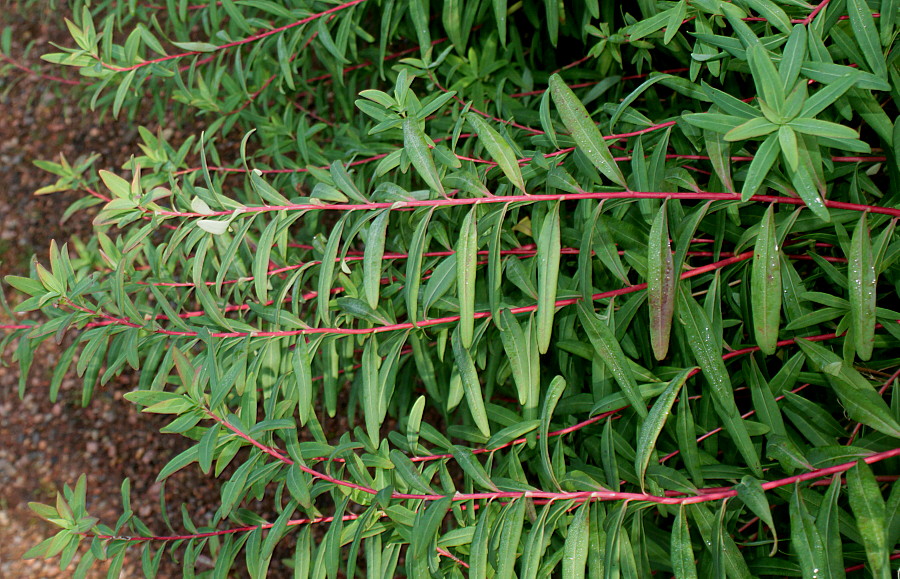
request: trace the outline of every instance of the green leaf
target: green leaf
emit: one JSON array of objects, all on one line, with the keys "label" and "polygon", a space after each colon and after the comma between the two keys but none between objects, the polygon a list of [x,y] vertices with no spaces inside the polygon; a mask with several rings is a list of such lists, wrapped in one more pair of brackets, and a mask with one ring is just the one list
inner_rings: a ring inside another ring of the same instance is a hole
[{"label": "green leaf", "polygon": [[671,380],[665,391],[657,398],[640,428],[636,444],[637,450],[635,461],[635,469],[643,492],[644,490],[644,476],[650,459],[656,448],[657,439],[667,420],[679,391],[689,376],[695,368],[688,368],[683,370]]},{"label": "green leaf", "polygon": [[825,558],[824,547],[817,529],[814,524],[813,518],[808,511],[800,494],[800,489],[799,485],[794,488],[789,507],[791,524],[791,543],[798,556],[801,568],[806,576],[816,576],[825,566]]},{"label": "green leaf", "polygon": [[762,118],[753,116],[736,116],[717,113],[691,113],[682,115],[683,119],[691,125],[706,130],[710,130],[719,133],[727,133],[744,123],[747,118]]},{"label": "green leaf", "polygon": [[624,187],[628,187],[626,181],[608,148],[598,128],[593,122],[584,106],[558,74],[553,74],[549,80],[551,95],[565,126],[575,140],[576,144],[594,165],[602,173],[615,183]]},{"label": "green leaf", "polygon": [[423,311],[426,315],[430,307],[450,290],[456,280],[457,268],[457,255],[454,253],[441,261],[434,269],[430,278],[426,284],[423,299]]},{"label": "green leaf", "polygon": [[771,0],[745,0],[746,4],[764,18],[768,23],[777,28],[783,33],[788,34],[792,31],[790,19],[781,7],[776,4]]},{"label": "green leaf", "polygon": [[200,42],[170,42],[175,46],[183,50],[190,52],[197,52],[201,53],[217,51],[219,47],[210,43]]},{"label": "green leaf", "polygon": [[498,503],[488,502],[478,510],[478,518],[472,538],[469,560],[469,571],[471,577],[487,577],[488,571],[488,556],[491,530],[493,526],[495,509],[491,508]]},{"label": "green leaf", "polygon": [[127,199],[131,199],[131,187],[129,182],[120,176],[105,170],[100,170],[98,173],[105,185],[114,196],[116,198]]},{"label": "green leaf", "polygon": [[415,464],[404,454],[396,449],[390,450],[390,460],[394,465],[396,472],[401,478],[405,482],[416,492],[431,495],[435,494],[428,481],[419,471]]},{"label": "green leaf", "polygon": [[534,378],[531,374],[531,348],[519,323],[509,309],[503,309],[500,314],[501,334],[500,334],[504,350],[512,372],[513,378],[517,388],[519,403],[524,406],[529,403],[529,393],[532,389],[532,383]]},{"label": "green leaf", "polygon": [[423,254],[427,246],[428,236],[428,227],[435,208],[431,208],[423,219],[419,220],[410,243],[409,252],[409,257],[407,261],[405,280],[406,280],[405,289],[407,312],[407,317],[411,323],[416,324],[419,310],[418,299],[421,282],[421,273]]},{"label": "green leaf", "polygon": [[874,255],[867,220],[867,213],[863,212],[852,235],[848,267],[850,314],[856,351],[861,360],[870,360],[873,351],[876,321],[876,282],[877,278]]},{"label": "green leaf", "polygon": [[600,319],[591,308],[583,302],[579,301],[577,306],[579,319],[595,351],[613,375],[635,411],[641,418],[645,418],[647,414],[646,406],[640,393],[629,363],[613,330]]},{"label": "green leaf", "polygon": [[858,76],[857,71],[850,71],[839,78],[820,89],[807,100],[799,116],[809,118],[814,117],[841,98],[846,92],[856,84]]},{"label": "green leaf", "polygon": [[885,503],[871,468],[863,460],[858,460],[856,466],[848,471],[846,475],[850,506],[856,519],[856,525],[862,537],[871,575],[880,579],[889,579],[891,575],[889,559],[891,547],[887,544]]},{"label": "green leaf", "polygon": [[686,0],[680,0],[676,5],[669,18],[666,28],[663,40],[664,44],[669,44],[678,32],[687,14],[687,10],[688,4]]},{"label": "green leaf", "polygon": [[412,164],[423,180],[434,190],[442,196],[446,195],[425,136],[418,121],[407,117],[403,122],[404,146]]},{"label": "green leaf", "polygon": [[557,203],[548,215],[544,218],[541,229],[537,239],[537,259],[538,281],[537,328],[538,348],[539,354],[545,354],[549,348],[551,338],[556,307],[561,246],[560,237],[560,222],[559,211],[560,203]]},{"label": "green leaf", "polygon": [[555,376],[548,387],[545,396],[541,412],[540,438],[541,458],[544,469],[549,478],[557,488],[561,490],[559,483],[556,478],[551,462],[549,451],[549,434],[550,420],[559,400],[566,388],[566,380],[561,376]]},{"label": "green leaf", "polygon": [[732,142],[750,139],[768,135],[778,129],[777,125],[762,117],[758,117],[746,121],[727,132],[724,137],[726,141]]},{"label": "green leaf", "polygon": [[467,349],[471,348],[473,340],[475,317],[475,299],[478,237],[476,215],[478,206],[473,206],[464,219],[460,228],[460,233],[456,248],[457,290],[460,320],[458,327],[462,346]]},{"label": "green leaf", "polygon": [[656,360],[663,360],[668,352],[675,301],[676,275],[669,238],[667,215],[667,203],[664,202],[657,213],[650,230],[647,261],[648,267],[647,286],[650,322],[650,340]]},{"label": "green leaf", "polygon": [[137,70],[136,68],[127,73],[117,88],[113,104],[113,117],[117,118],[123,104],[126,96],[131,88],[131,85],[134,80]]},{"label": "green leaf", "polygon": [[361,399],[367,433],[372,443],[376,444],[380,437],[380,429],[381,425],[380,414],[381,401],[383,393],[380,388],[380,382],[378,378],[378,371],[382,361],[378,353],[378,343],[376,335],[372,335],[367,341],[363,350],[361,371],[362,375],[362,384]]},{"label": "green leaf", "polygon": [[831,122],[812,118],[796,118],[787,124],[787,126],[801,133],[822,137],[837,139],[859,139],[859,133],[851,128],[846,126]]},{"label": "green leaf", "polygon": [[500,526],[494,528],[500,533],[499,545],[496,553],[498,564],[496,576],[497,579],[512,579],[514,575],[514,568],[519,548],[519,544],[523,526],[527,500],[523,498],[519,498],[510,502],[502,512]]},{"label": "green leaf", "polygon": [[767,355],[775,354],[780,319],[782,292],[781,282],[780,253],[777,243],[774,215],[774,207],[770,205],[760,224],[755,247],[751,276],[751,290],[754,327],[757,343],[763,353]]},{"label": "green leaf", "polygon": [[459,446],[454,445],[451,449],[454,458],[466,474],[479,486],[490,491],[499,492],[499,490],[493,482],[484,467],[469,449]]},{"label": "green leaf", "polygon": [[837,395],[847,414],[850,418],[890,436],[900,438],[900,426],[885,402],[872,385],[853,367],[845,364],[842,359],[820,344],[804,339],[797,339],[796,342],[811,364],[813,368],[824,373],[827,380]]},{"label": "green leaf", "polygon": [[842,579],[846,576],[842,546],[842,539],[839,528],[839,513],[838,500],[842,487],[840,474],[835,474],[819,508],[815,523],[823,543],[825,552],[825,572],[837,579]]},{"label": "green leaf", "polygon": [[672,567],[676,577],[687,579],[695,579],[698,577],[695,562],[695,558],[685,512],[686,507],[680,504],[671,535],[671,557]]},{"label": "green leaf", "polygon": [[265,304],[268,300],[268,289],[270,281],[268,272],[271,252],[275,242],[275,234],[279,224],[279,220],[271,220],[259,239],[254,255],[252,271],[254,278],[254,289],[258,300],[261,304]]},{"label": "green leaf", "polygon": [[508,179],[522,192],[526,193],[524,180],[515,154],[512,148],[494,128],[486,121],[477,115],[470,112],[467,116],[467,120],[478,136],[479,141],[485,148],[492,158],[499,166]]},{"label": "green leaf", "polygon": [[367,303],[373,310],[378,308],[381,289],[381,285],[384,251],[388,224],[390,219],[390,210],[386,209],[379,213],[370,226],[366,238],[363,262],[363,284]]},{"label": "green leaf", "polygon": [[877,28],[870,8],[866,0],[847,0],[847,8],[854,37],[862,52],[866,62],[874,74],[883,79],[888,79],[887,69]]},{"label": "green leaf", "polygon": [[330,232],[321,263],[319,271],[317,289],[317,316],[326,323],[330,321],[329,308],[335,263],[340,244],[345,223],[351,214],[347,212],[341,217]]},{"label": "green leaf", "polygon": [[784,109],[785,95],[784,88],[779,74],[762,43],[758,42],[747,49],[747,58],[757,90],[762,101],[780,115]]},{"label": "green leaf", "polygon": [[585,501],[577,511],[572,521],[569,525],[564,545],[563,568],[563,577],[570,579],[584,579],[589,549],[590,531],[590,515],[591,501]]},{"label": "green leaf", "polygon": [[682,288],[679,294],[679,312],[688,340],[689,345],[709,384],[716,412],[722,420],[724,428],[731,436],[734,443],[755,476],[762,476],[761,462],[734,401],[733,388],[718,347],[721,339],[713,334],[711,325],[703,308]]},{"label": "green leaf", "polygon": [[768,526],[773,534],[774,542],[769,555],[771,557],[777,553],[778,540],[777,531],[772,514],[770,505],[766,497],[765,492],[759,480],[750,476],[744,476],[739,484],[735,486],[738,498],[758,517]]},{"label": "green leaf", "polygon": [[451,338],[452,348],[470,412],[478,429],[484,437],[490,438],[491,434],[481,386],[474,363],[469,352],[462,344],[459,329],[453,331]]},{"label": "green leaf", "polygon": [[452,497],[447,496],[432,502],[425,508],[419,510],[412,530],[412,539],[410,545],[410,558],[421,560],[431,556],[434,541],[443,520],[452,503]]},{"label": "green leaf", "polygon": [[784,157],[788,164],[793,170],[797,170],[800,161],[799,156],[799,148],[797,140],[797,135],[791,127],[786,125],[781,125],[777,133],[781,150]]},{"label": "green leaf", "polygon": [[759,147],[750,164],[744,184],[741,193],[741,198],[744,202],[748,201],[759,189],[768,175],[778,156],[780,150],[779,146],[780,142],[777,134],[772,134],[766,138]]}]

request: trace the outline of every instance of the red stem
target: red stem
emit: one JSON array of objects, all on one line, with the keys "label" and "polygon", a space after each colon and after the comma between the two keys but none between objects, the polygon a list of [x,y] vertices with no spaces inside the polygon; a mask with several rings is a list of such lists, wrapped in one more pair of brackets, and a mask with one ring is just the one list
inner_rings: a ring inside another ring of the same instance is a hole
[{"label": "red stem", "polygon": [[[216,47],[212,52],[218,52],[266,38],[326,16],[365,2],[367,0],[351,0],[345,3],[286,25],[258,34],[225,44]],[[125,72],[138,69],[155,64],[169,61],[188,56],[205,54],[199,51],[187,51],[181,53],[144,61],[134,65],[122,67],[101,63],[103,67],[116,72]]]}]

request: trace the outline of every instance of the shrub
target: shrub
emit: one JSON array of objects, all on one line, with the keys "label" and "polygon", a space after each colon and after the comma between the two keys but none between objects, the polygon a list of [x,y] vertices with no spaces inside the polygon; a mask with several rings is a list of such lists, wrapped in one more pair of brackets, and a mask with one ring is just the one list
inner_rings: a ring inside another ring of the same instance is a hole
[{"label": "shrub", "polygon": [[[44,164],[61,177],[56,187],[88,191],[72,211],[98,206],[93,239],[50,248],[49,267],[36,262],[31,276],[6,279],[27,297],[16,309],[44,313],[6,334],[25,375],[38,342],[75,333],[50,386],[52,397],[71,363],[84,378],[84,404],[97,386],[129,368],[140,371],[139,387],[125,396],[144,411],[173,416],[165,430],[197,441],[159,472],[160,480],[187,466],[217,477],[233,462],[214,520],[159,538],[128,509],[112,527],[87,512],[83,479],[52,506],[33,507],[62,530],[29,552],[69,563],[85,541],[79,572],[100,558],[120,564],[127,548],[142,549],[146,574],[153,575],[164,553],[177,555],[189,577],[201,552],[216,561],[210,576],[225,577],[240,553],[251,576],[264,576],[280,542],[296,576],[429,576],[724,576],[841,576],[855,568],[888,578],[900,532],[898,349],[898,183],[895,2],[762,0],[526,2],[353,0],[348,2],[233,0],[197,5],[167,0],[163,6],[125,2],[74,3],[74,47],[43,56],[49,62],[78,68],[85,102],[96,114],[131,115],[144,106],[169,123],[202,122],[206,132],[179,144],[141,128],[144,145],[120,174],[61,165]],[[248,504],[272,496],[277,512],[251,512]]]}]

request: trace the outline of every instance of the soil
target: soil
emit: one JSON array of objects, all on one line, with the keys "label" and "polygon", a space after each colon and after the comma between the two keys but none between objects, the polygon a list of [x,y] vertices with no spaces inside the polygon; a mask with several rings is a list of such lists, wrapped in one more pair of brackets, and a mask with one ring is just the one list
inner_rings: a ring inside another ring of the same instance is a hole
[{"label": "soil", "polygon": [[[73,373],[64,380],[56,403],[49,400],[49,381],[62,348],[49,340],[36,354],[23,399],[18,396],[19,369],[11,360],[15,343],[4,351],[0,368],[0,577],[7,579],[71,576],[75,564],[60,572],[57,560],[21,560],[26,550],[53,534],[56,528],[36,517],[27,507],[29,501],[52,503],[64,483],[73,486],[83,472],[87,477],[89,513],[113,527],[121,512],[120,484],[127,477],[131,480],[133,509],[154,533],[169,534],[160,512],[160,485],[154,482],[160,469],[190,442],[177,435],[160,435],[164,417],[140,414],[123,397],[134,385],[136,376],[122,376],[97,389],[88,407],[81,407],[81,380]],[[61,243],[76,236],[87,239],[95,209],[81,212],[62,224],[59,216],[83,193],[69,192],[34,197],[34,190],[55,182],[55,177],[33,166],[34,159],[57,160],[62,152],[71,163],[93,151],[102,154],[95,168],[117,169],[137,150],[137,125],[142,124],[156,132],[156,121],[138,119],[133,122],[96,121],[79,106],[80,89],[11,67],[0,67],[0,275],[27,275],[32,254],[46,261],[51,238]],[[10,57],[26,67],[36,67],[47,74],[75,78],[73,73],[39,60],[39,54],[53,50],[48,43],[71,44],[61,13],[40,0],[23,3],[4,0],[0,15],[0,28],[13,27]],[[220,482],[190,467],[173,476],[164,487],[167,509],[176,532],[181,530],[180,504],[185,503],[196,524],[206,524],[218,499]],[[139,548],[131,548],[121,577],[142,577]],[[177,564],[165,556],[159,577],[181,576]],[[12,305],[22,299],[4,283],[5,295]],[[105,566],[97,564],[89,577],[105,577]],[[0,324],[16,323],[0,311]]]}]

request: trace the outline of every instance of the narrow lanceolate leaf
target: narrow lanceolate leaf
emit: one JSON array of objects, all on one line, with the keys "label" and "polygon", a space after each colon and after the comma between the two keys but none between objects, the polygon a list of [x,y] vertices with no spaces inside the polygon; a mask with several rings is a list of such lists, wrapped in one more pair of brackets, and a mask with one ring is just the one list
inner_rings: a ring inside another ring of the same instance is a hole
[{"label": "narrow lanceolate leaf", "polygon": [[502,512],[500,521],[496,522],[502,526],[497,555],[498,565],[496,579],[512,579],[514,571],[524,520],[526,508],[528,501],[522,497],[510,503]]},{"label": "narrow lanceolate leaf", "polygon": [[477,428],[484,436],[489,438],[491,434],[484,402],[482,390],[474,363],[469,352],[463,345],[458,331],[453,331],[451,339],[452,348],[470,412]]},{"label": "narrow lanceolate leaf", "polygon": [[414,324],[418,321],[418,298],[421,285],[421,271],[423,254],[427,244],[428,226],[435,208],[431,208],[423,219],[419,221],[414,232],[410,245],[406,269],[406,282],[405,286],[406,298],[407,316],[410,322]]},{"label": "narrow lanceolate leaf", "polygon": [[494,519],[492,507],[497,503],[487,502],[478,512],[478,518],[472,539],[469,560],[469,569],[471,577],[486,577],[488,572],[488,557],[490,533]]},{"label": "narrow lanceolate leaf", "polygon": [[762,100],[779,115],[783,111],[785,95],[780,76],[762,43],[758,42],[747,48],[747,59],[752,73],[753,79]]},{"label": "narrow lanceolate leaf", "polygon": [[487,121],[471,112],[466,118],[477,134],[480,142],[510,181],[524,193],[525,189],[524,179],[515,154],[512,148],[494,128]]},{"label": "narrow lanceolate leaf", "polygon": [[318,279],[317,290],[317,314],[322,321],[330,322],[329,307],[329,302],[331,298],[331,292],[335,262],[339,248],[345,222],[351,213],[347,212],[335,225],[330,234],[321,263]]},{"label": "narrow lanceolate leaf", "polygon": [[780,317],[782,295],[780,262],[777,241],[773,206],[770,206],[762,220],[756,242],[751,275],[751,294],[753,321],[757,344],[765,355],[773,355],[776,349]]},{"label": "narrow lanceolate leaf", "polygon": [[662,430],[671,411],[672,406],[681,388],[694,368],[687,368],[672,379],[664,392],[658,397],[641,426],[638,436],[635,466],[642,490],[644,489],[644,475],[651,457],[656,447],[657,438]]},{"label": "narrow lanceolate leaf", "polygon": [[815,577],[825,568],[825,557],[824,546],[817,528],[815,527],[813,518],[810,514],[800,494],[800,487],[796,485],[790,501],[789,512],[791,524],[791,542],[794,552],[797,553],[801,568],[804,576]]},{"label": "narrow lanceolate leaf", "polygon": [[568,528],[568,533],[565,540],[563,562],[563,577],[570,579],[583,579],[585,575],[589,547],[590,531],[590,501],[585,501],[576,513],[574,518]]},{"label": "narrow lanceolate leaf", "polygon": [[556,376],[551,382],[547,389],[541,413],[540,424],[540,434],[541,462],[545,473],[558,489],[561,489],[553,470],[549,450],[549,430],[551,418],[558,402],[566,387],[566,380],[561,376]]},{"label": "narrow lanceolate leaf", "polygon": [[597,126],[595,125],[585,107],[558,74],[553,74],[549,80],[551,95],[564,124],[567,129],[571,134],[580,150],[584,153],[600,172],[617,184],[627,188],[626,180],[615,161]]},{"label": "narrow lanceolate leaf", "polygon": [[769,526],[774,538],[774,543],[769,556],[773,556],[777,553],[778,539],[776,527],[775,527],[769,503],[759,480],[749,476],[744,476],[741,481],[735,488],[739,498],[750,510],[754,514]]},{"label": "narrow lanceolate leaf", "polygon": [[657,360],[663,360],[668,352],[675,300],[675,274],[667,221],[667,203],[664,202],[652,224],[648,244],[648,275],[647,286],[650,320],[650,334],[652,347]]},{"label": "narrow lanceolate leaf", "polygon": [[852,236],[848,267],[850,313],[857,354],[861,360],[869,360],[873,350],[876,319],[876,271],[872,245],[865,211],[861,216]]},{"label": "narrow lanceolate leaf", "polygon": [[891,574],[889,559],[891,545],[887,545],[885,503],[871,469],[864,461],[858,460],[856,466],[847,472],[847,484],[850,503],[866,552],[871,576],[877,579],[888,579]]},{"label": "narrow lanceolate leaf", "polygon": [[848,0],[848,10],[851,26],[854,34],[854,38],[861,50],[866,63],[875,75],[887,80],[887,67],[882,49],[878,31],[870,8],[866,0]]},{"label": "narrow lanceolate leaf", "polygon": [[313,400],[313,393],[311,367],[311,363],[308,344],[305,336],[299,336],[295,346],[292,361],[293,370],[298,392],[298,415],[301,425],[305,425],[314,411]]},{"label": "narrow lanceolate leaf", "polygon": [[381,393],[379,389],[378,371],[381,360],[377,353],[378,347],[376,336],[371,336],[367,342],[363,352],[361,369],[362,375],[362,405],[365,418],[366,430],[372,443],[377,445],[380,438],[380,407]]},{"label": "narrow lanceolate leaf", "polygon": [[538,293],[537,324],[537,332],[539,351],[540,355],[546,353],[549,348],[556,306],[557,288],[561,251],[560,231],[559,202],[544,219],[537,242]]},{"label": "narrow lanceolate leaf", "polygon": [[681,505],[678,511],[672,532],[671,539],[671,556],[672,568],[676,577],[687,579],[697,579],[697,574],[695,562],[695,557],[691,540],[685,512],[686,507]]},{"label": "narrow lanceolate leaf", "polygon": [[845,571],[842,544],[842,538],[839,530],[840,522],[838,500],[842,485],[840,472],[834,477],[818,509],[815,525],[821,537],[825,552],[825,573],[836,579],[845,579]]},{"label": "narrow lanceolate leaf", "polygon": [[472,345],[474,330],[475,285],[476,279],[477,244],[477,229],[476,216],[477,206],[473,206],[464,219],[462,224],[456,249],[457,253],[456,265],[457,269],[457,286],[460,318],[459,325],[460,339],[464,348],[469,349]]},{"label": "narrow lanceolate leaf", "polygon": [[689,345],[710,386],[715,409],[723,422],[723,426],[730,435],[732,440],[755,476],[762,477],[762,471],[759,457],[741,418],[734,399],[733,388],[718,347],[721,339],[713,335],[711,324],[703,308],[683,289],[679,294],[679,314],[685,329]]},{"label": "narrow lanceolate leaf", "polygon": [[499,490],[493,482],[484,467],[479,461],[477,457],[468,449],[460,446],[453,446],[451,452],[458,463],[468,477],[479,486],[487,490],[498,492]]},{"label": "narrow lanceolate leaf", "polygon": [[445,191],[441,182],[440,177],[425,136],[417,120],[408,118],[403,121],[404,148],[413,166],[425,182],[434,190],[445,196]]},{"label": "narrow lanceolate leaf", "polygon": [[777,158],[780,151],[780,142],[778,134],[770,134],[759,147],[750,164],[747,175],[741,193],[742,201],[748,201],[757,191],[762,186],[763,182],[768,175]]},{"label": "narrow lanceolate leaf", "polygon": [[509,309],[503,309],[499,318],[503,348],[512,371],[513,378],[517,388],[519,403],[525,407],[528,403],[532,379],[530,353],[528,342],[520,324]]},{"label": "narrow lanceolate leaf", "polygon": [[643,418],[647,416],[647,410],[628,361],[612,329],[599,319],[592,309],[583,302],[578,301],[578,315],[584,329],[595,351],[607,366],[636,412]]},{"label": "narrow lanceolate leaf", "polygon": [[381,285],[381,280],[386,232],[390,216],[390,210],[383,210],[371,224],[366,240],[363,263],[363,284],[368,305],[374,310],[378,307]]}]

